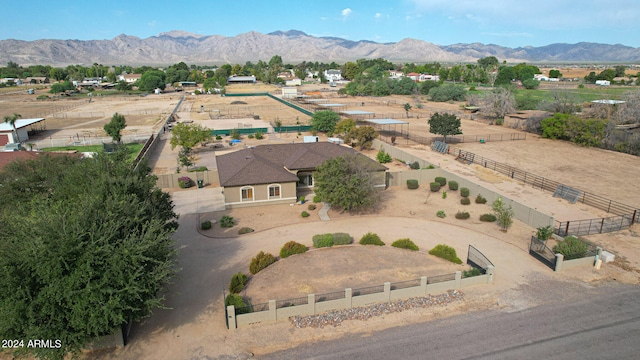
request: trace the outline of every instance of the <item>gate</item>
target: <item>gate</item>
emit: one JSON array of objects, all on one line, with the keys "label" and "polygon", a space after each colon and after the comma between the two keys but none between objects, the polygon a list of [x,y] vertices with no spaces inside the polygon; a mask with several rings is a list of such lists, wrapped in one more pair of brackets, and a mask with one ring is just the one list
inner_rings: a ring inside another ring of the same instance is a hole
[{"label": "gate", "polygon": [[477,249],[474,246],[470,245],[468,247],[467,264],[471,266],[480,270],[485,275],[487,270],[491,265],[493,268],[493,265],[489,259]]},{"label": "gate", "polygon": [[554,252],[546,246],[544,242],[532,236],[530,244],[529,251],[530,255],[537,259],[550,268],[555,271],[556,263],[556,257]]}]

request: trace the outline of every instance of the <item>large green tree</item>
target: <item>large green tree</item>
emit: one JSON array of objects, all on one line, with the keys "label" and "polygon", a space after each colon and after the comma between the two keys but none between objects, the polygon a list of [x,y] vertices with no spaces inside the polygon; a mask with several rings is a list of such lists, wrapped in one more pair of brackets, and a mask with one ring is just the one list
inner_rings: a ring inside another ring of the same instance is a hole
[{"label": "large green tree", "polygon": [[444,137],[444,142],[446,142],[446,137],[450,135],[457,135],[462,134],[461,128],[461,121],[458,117],[453,114],[445,113],[439,114],[441,113],[435,112],[428,121],[430,133],[441,135]]},{"label": "large green tree", "polygon": [[349,211],[360,211],[376,207],[380,200],[380,195],[375,186],[375,175],[377,172],[370,160],[362,155],[356,154],[329,159],[319,166],[314,173],[314,191],[322,200],[329,203],[333,206]]},{"label": "large green tree", "polygon": [[315,130],[323,132],[333,132],[338,121],[340,121],[340,116],[336,113],[332,111],[328,110],[320,111],[313,114],[311,121],[312,126]]},{"label": "large green tree", "polygon": [[355,127],[350,130],[345,138],[345,141],[348,142],[354,139],[361,150],[370,149],[372,145],[373,140],[379,136],[378,132],[371,126],[362,126],[358,127]]},{"label": "large green tree", "polygon": [[157,88],[164,90],[166,86],[165,81],[165,73],[161,71],[155,70],[144,72],[136,84],[139,90],[149,92],[153,91]]},{"label": "large green tree", "polygon": [[[42,155],[30,160],[11,163],[0,171],[0,258],[0,334],[3,339],[25,339],[25,347],[17,350],[31,353],[38,357],[62,359],[68,352],[77,352],[92,338],[109,334],[128,321],[137,321],[150,314],[152,309],[162,306],[164,287],[176,272],[175,259],[176,250],[171,235],[177,228],[176,216],[169,195],[156,188],[156,179],[147,167],[136,171],[127,160],[125,151],[109,155],[101,153],[91,160],[58,156]],[[27,339],[60,339],[59,349],[26,348]]]},{"label": "large green tree", "polygon": [[122,114],[114,113],[112,117],[110,122],[104,125],[104,129],[107,134],[112,137],[113,141],[120,144],[121,138],[121,131],[127,126],[125,118]]},{"label": "large green tree", "polygon": [[172,137],[170,141],[172,151],[177,146],[181,147],[179,154],[179,161],[182,166],[191,166],[193,162],[191,155],[191,150],[198,144],[206,141],[212,138],[211,129],[207,129],[198,124],[177,123],[172,130]]}]

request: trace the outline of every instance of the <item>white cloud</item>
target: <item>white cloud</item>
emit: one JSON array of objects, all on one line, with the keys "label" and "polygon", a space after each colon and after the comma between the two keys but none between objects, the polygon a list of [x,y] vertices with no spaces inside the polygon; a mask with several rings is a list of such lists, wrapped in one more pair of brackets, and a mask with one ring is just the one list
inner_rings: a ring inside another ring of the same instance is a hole
[{"label": "white cloud", "polygon": [[341,11],[341,15],[346,18],[347,17],[352,13],[352,10],[350,8],[346,8]]},{"label": "white cloud", "polygon": [[383,14],[379,13],[376,13],[375,16],[376,19],[379,19],[383,17]]}]

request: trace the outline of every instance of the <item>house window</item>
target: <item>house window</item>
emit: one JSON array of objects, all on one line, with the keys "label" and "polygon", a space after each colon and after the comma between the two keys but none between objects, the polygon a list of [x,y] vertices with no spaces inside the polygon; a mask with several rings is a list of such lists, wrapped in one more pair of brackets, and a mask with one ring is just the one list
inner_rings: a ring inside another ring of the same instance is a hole
[{"label": "house window", "polygon": [[254,199],[253,188],[251,187],[244,187],[242,188],[241,189],[241,201],[253,201]]},{"label": "house window", "polygon": [[300,174],[298,175],[299,179],[298,184],[300,186],[305,186],[312,187],[313,185],[313,178],[311,174]]},{"label": "house window", "polygon": [[281,186],[279,185],[270,185],[268,189],[269,191],[269,199],[277,199],[281,198]]}]

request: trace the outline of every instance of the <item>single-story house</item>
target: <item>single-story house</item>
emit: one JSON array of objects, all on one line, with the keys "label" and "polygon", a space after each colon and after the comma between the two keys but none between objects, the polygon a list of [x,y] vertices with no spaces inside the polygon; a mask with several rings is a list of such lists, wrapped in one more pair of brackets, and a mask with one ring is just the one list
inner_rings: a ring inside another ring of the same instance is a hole
[{"label": "single-story house", "polygon": [[45,76],[40,76],[42,77],[26,77],[24,81],[24,83],[29,84],[42,84],[49,83],[49,78]]},{"label": "single-story house", "polygon": [[324,71],[324,76],[327,80],[328,81],[337,81],[342,80],[341,70],[337,69],[330,69]]},{"label": "single-story house", "polygon": [[261,145],[221,155],[216,157],[220,183],[224,189],[225,207],[237,207],[289,203],[295,203],[300,195],[312,192],[314,184],[313,173],[317,167],[329,159],[352,154],[360,155],[363,161],[374,172],[375,186],[384,188],[386,180],[385,175],[387,168],[374,160],[360,154],[350,147],[326,142],[275,144]]},{"label": "single-story house", "polygon": [[122,74],[118,76],[118,81],[124,81],[129,84],[132,84],[139,80],[141,78],[142,74]]},{"label": "single-story house", "polygon": [[3,146],[9,143],[14,143],[23,142],[29,139],[28,133],[30,129],[35,129],[33,125],[38,124],[37,130],[44,129],[44,122],[45,118],[37,118],[33,119],[16,119],[15,126],[16,130],[8,123],[4,122],[0,123],[0,146]]}]

